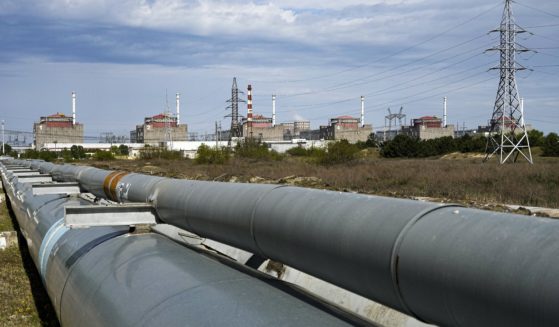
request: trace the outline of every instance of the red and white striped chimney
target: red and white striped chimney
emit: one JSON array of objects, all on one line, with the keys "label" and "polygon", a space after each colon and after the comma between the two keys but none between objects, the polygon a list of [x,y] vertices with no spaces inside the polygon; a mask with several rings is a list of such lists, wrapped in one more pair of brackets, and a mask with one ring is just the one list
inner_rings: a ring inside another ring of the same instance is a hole
[{"label": "red and white striped chimney", "polygon": [[251,127],[252,123],[253,114],[252,103],[252,87],[249,83],[248,87],[247,98],[247,118],[248,126]]}]

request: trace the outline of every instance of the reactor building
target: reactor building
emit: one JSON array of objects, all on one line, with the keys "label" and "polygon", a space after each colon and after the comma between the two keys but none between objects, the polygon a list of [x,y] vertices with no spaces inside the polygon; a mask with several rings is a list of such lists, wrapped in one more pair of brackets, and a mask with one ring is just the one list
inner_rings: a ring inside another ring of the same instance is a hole
[{"label": "reactor building", "polygon": [[35,149],[39,150],[43,148],[45,144],[51,143],[58,144],[79,144],[83,143],[84,137],[84,125],[76,122],[76,93],[72,91],[72,116],[67,116],[62,113],[58,113],[40,118],[39,122],[34,123],[33,128],[34,140],[33,144]]},{"label": "reactor building", "polygon": [[442,119],[435,116],[423,116],[423,117],[412,119],[411,126],[406,126],[402,128],[403,133],[415,138],[422,140],[432,139],[444,137],[454,137],[454,125],[445,125]]},{"label": "reactor building", "polygon": [[130,132],[130,139],[131,143],[143,143],[152,146],[159,146],[163,143],[178,141],[188,141],[188,125],[180,123],[180,94],[176,93],[176,114],[173,114],[168,111],[154,116],[144,118],[144,123],[136,126],[136,128]]}]

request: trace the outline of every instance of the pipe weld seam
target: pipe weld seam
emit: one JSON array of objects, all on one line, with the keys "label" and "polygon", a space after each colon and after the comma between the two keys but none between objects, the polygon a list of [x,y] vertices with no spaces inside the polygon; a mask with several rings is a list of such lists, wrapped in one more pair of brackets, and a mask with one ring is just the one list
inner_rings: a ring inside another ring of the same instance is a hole
[{"label": "pipe weld seam", "polygon": [[265,258],[269,258],[262,250],[258,244],[256,237],[255,230],[254,232],[255,226],[255,213],[257,208],[259,204],[267,195],[276,190],[280,188],[287,187],[290,185],[278,185],[267,191],[262,193],[258,198],[255,203],[252,210],[250,220],[250,235],[255,245],[256,249],[255,249],[261,257]]},{"label": "pipe weld seam", "polygon": [[64,218],[61,218],[52,225],[47,232],[44,237],[41,243],[38,256],[39,272],[44,284],[46,280],[46,274],[48,259],[49,258],[54,246],[61,237],[70,229],[64,225]]},{"label": "pipe weld seam", "polygon": [[451,207],[458,207],[462,208],[463,206],[455,204],[445,204],[435,207],[431,207],[421,211],[406,223],[398,235],[392,249],[390,260],[390,272],[394,290],[400,304],[407,314],[423,322],[426,322],[414,312],[410,309],[403,296],[400,286],[398,274],[399,252],[401,246],[407,234],[420,219],[435,211]]}]

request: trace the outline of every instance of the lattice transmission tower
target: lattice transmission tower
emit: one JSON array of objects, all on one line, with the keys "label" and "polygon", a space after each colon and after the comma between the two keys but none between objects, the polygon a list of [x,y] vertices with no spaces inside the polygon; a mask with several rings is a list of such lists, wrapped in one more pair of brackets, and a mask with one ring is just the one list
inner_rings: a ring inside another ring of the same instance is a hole
[{"label": "lattice transmission tower", "polygon": [[231,109],[231,113],[225,116],[226,118],[231,116],[230,138],[235,137],[242,137],[241,125],[239,119],[240,115],[239,114],[239,103],[246,101],[239,98],[239,93],[243,94],[243,92],[238,90],[236,79],[234,76],[233,83],[231,93],[231,98],[226,101],[231,104],[225,109]]},{"label": "lattice transmission tower", "polygon": [[520,155],[530,163],[533,163],[526,127],[524,121],[523,112],[515,78],[515,72],[526,68],[518,64],[515,59],[517,53],[531,51],[516,43],[516,34],[527,32],[515,23],[511,5],[512,0],[506,0],[500,27],[492,32],[500,32],[500,44],[487,51],[498,51],[500,55],[500,67],[491,68],[500,70],[500,80],[492,116],[490,122],[490,128],[486,148],[485,162],[498,155],[501,165],[509,160],[516,162]]}]

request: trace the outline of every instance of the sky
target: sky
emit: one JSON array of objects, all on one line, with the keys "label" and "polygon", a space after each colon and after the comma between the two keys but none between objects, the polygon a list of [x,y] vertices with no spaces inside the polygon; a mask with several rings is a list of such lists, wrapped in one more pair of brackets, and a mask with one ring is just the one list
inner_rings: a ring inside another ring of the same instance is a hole
[{"label": "sky", "polygon": [[[443,97],[448,97],[448,123],[473,128],[487,123],[492,112],[499,80],[498,71],[490,69],[498,65],[498,52],[486,51],[499,43],[498,33],[488,33],[500,25],[504,0],[351,0],[341,1],[279,0],[275,1],[167,0],[1,0],[0,5],[0,118],[5,120],[7,130],[30,131],[39,117],[59,112],[71,114],[71,91],[77,92],[77,120],[85,125],[85,136],[97,136],[105,131],[125,136],[147,116],[175,109],[175,92],[181,93],[181,122],[189,124],[189,132],[212,133],[217,120],[226,129],[230,124],[226,101],[231,95],[232,78],[236,76],[240,90],[252,84],[255,113],[271,117],[272,93],[277,95],[277,121],[310,120],[313,128],[328,124],[329,118],[344,115],[360,116],[360,96],[365,96],[365,120],[376,129],[383,129],[388,107],[394,112],[402,108],[408,120],[426,115],[442,116]],[[518,44],[534,50],[518,54],[517,62],[528,69],[516,73],[519,94],[525,99],[525,121],[546,133],[559,131],[559,2],[555,0],[519,1],[512,4],[517,24],[529,32],[518,34]],[[245,116],[247,105],[241,104],[240,113]]]}]

